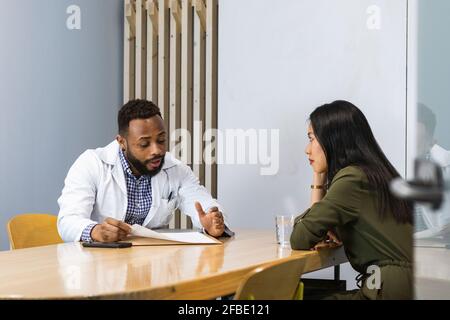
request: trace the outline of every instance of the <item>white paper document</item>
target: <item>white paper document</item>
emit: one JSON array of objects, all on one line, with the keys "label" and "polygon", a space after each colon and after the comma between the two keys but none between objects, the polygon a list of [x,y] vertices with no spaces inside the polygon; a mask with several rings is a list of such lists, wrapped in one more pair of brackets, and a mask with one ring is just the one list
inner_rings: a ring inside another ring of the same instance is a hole
[{"label": "white paper document", "polygon": [[214,244],[218,243],[218,241],[198,232],[187,232],[171,233],[173,232],[167,233],[160,233],[144,227],[140,225],[134,224],[132,226],[132,230],[131,235],[134,236],[150,238],[165,240],[173,241],[185,243],[206,244]]}]

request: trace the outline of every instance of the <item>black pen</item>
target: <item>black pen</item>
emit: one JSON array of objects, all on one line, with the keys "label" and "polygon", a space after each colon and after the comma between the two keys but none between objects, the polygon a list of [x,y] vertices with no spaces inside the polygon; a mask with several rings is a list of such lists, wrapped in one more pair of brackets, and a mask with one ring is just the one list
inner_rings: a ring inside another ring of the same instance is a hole
[{"label": "black pen", "polygon": [[168,197],[168,201],[170,201],[172,196],[172,192],[171,191]]}]

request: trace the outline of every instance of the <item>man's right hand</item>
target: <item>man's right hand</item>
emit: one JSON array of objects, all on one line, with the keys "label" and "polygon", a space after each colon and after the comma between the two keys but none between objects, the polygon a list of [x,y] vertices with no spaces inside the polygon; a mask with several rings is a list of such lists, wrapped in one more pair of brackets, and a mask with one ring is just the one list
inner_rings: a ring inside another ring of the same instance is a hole
[{"label": "man's right hand", "polygon": [[115,242],[123,240],[131,233],[131,226],[125,222],[121,221],[111,218],[106,218],[103,223],[97,225],[92,229],[91,233],[91,237],[93,241],[100,242]]}]

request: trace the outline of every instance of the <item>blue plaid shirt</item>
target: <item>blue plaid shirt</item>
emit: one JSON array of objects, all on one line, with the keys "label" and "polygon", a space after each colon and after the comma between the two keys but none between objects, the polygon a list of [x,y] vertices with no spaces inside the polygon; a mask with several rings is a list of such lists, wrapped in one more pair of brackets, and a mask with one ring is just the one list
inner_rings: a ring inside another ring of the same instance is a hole
[{"label": "blue plaid shirt", "polygon": [[[119,153],[120,160],[124,171],[127,189],[127,196],[128,202],[125,220],[125,222],[131,225],[136,224],[142,225],[144,222],[148,214],[152,204],[152,196],[151,177],[146,175],[141,176],[137,179],[133,174],[129,164],[121,149]],[[91,234],[92,229],[94,228],[96,224],[91,224],[84,229],[81,237],[81,241],[89,242],[92,241]]]}]

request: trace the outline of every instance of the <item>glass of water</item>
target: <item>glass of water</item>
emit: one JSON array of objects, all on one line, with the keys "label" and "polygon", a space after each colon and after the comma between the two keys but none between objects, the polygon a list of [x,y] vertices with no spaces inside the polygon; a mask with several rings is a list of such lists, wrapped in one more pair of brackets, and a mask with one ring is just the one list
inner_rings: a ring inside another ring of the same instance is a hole
[{"label": "glass of water", "polygon": [[290,247],[290,237],[293,229],[295,216],[293,215],[278,215],[275,217],[276,227],[276,235],[277,243],[282,246],[286,247]]}]

